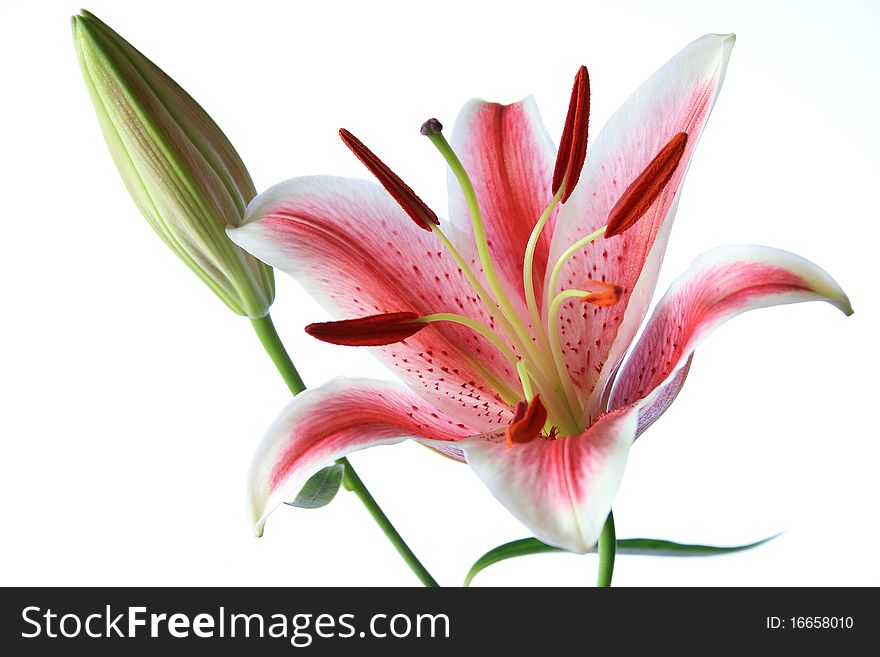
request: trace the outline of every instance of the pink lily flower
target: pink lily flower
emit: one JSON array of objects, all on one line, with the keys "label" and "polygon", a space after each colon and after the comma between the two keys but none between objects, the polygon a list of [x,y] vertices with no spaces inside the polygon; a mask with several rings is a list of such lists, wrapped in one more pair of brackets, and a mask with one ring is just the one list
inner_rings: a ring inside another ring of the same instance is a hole
[{"label": "pink lily flower", "polygon": [[457,119],[451,147],[432,119],[422,129],[450,162],[450,218],[442,221],[362,143],[344,130],[343,139],[383,184],[332,177],[307,177],[285,181],[253,199],[242,226],[228,230],[232,239],[250,253],[295,277],[338,321],[311,325],[307,330],[316,337],[339,344],[369,346],[407,385],[341,378],[295,397],[268,431],[254,459],[249,481],[250,511],[258,535],[272,510],[297,494],[307,479],[334,459],[360,449],[414,439],[450,457],[466,461],[499,501],[544,542],[582,554],[595,546],[623,476],[627,455],[635,439],[668,408],[685,382],[694,349],[708,333],[728,319],[752,308],[823,299],[850,315],[850,301],[828,273],[796,255],[762,246],[726,246],[702,255],[662,298],[636,344],[632,344],[652,298],[687,167],[721,86],[734,36],[708,35],[690,44],[637,89],[587,148],[589,84],[585,68],[578,72],[558,155],[530,98],[508,105],[471,100]]}]

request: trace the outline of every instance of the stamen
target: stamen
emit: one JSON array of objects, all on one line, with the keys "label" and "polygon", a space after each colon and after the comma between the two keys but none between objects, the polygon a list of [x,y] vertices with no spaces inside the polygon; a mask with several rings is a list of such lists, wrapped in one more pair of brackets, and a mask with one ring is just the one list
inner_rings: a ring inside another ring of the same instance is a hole
[{"label": "stamen", "polygon": [[[421,133],[427,136],[441,153],[458,181],[467,204],[472,224],[475,244],[487,283],[494,296],[492,297],[438,226],[432,228],[465,276],[492,317],[521,357],[529,362],[527,367],[522,359],[515,365],[522,380],[526,371],[525,386],[529,387],[529,376],[543,396],[554,417],[573,427],[579,422],[580,406],[571,407],[572,401],[567,397],[562,383],[556,383],[557,373],[554,361],[549,355],[549,348],[538,349],[522,319],[507,298],[495,272],[489,248],[478,200],[472,184],[462,164],[442,134],[442,125],[435,119],[430,119],[421,126]],[[540,316],[535,326],[538,338],[545,346],[547,341]],[[504,353],[498,343],[508,346],[487,328],[492,337],[483,333]],[[545,224],[561,196],[560,191],[546,212]],[[443,318],[453,322],[454,315],[442,314]],[[439,314],[428,317],[440,318]]]},{"label": "stamen", "polygon": [[[559,328],[559,310],[562,303],[570,298],[580,298],[589,296],[591,291],[571,289],[562,291],[554,297],[547,311],[547,329],[550,341],[551,350],[560,381],[562,381],[566,394],[570,400],[569,407],[575,409],[581,410],[579,397],[567,369],[561,346],[561,340]],[[582,419],[571,414],[575,429],[582,430]],[[573,431],[569,433],[578,433],[581,431]]]},{"label": "stamen", "polygon": [[355,136],[345,129],[340,129],[339,134],[343,141],[378,180],[385,189],[418,226],[426,230],[431,230],[431,224],[439,225],[439,220],[434,212],[414,193],[412,189]]},{"label": "stamen", "polygon": [[518,365],[519,360],[511,349],[501,340],[499,336],[488,327],[468,317],[453,313],[434,313],[419,318],[413,321],[424,323],[430,323],[444,321],[460,324],[469,328],[482,336],[492,343],[505,358],[515,367]]},{"label": "stamen", "polygon": [[526,361],[520,360],[516,365],[517,372],[519,376],[524,394],[527,399],[533,398],[533,391]]},{"label": "stamen", "polygon": [[607,282],[592,280],[588,280],[585,284],[585,290],[589,290],[589,294],[580,298],[579,301],[583,303],[588,303],[595,306],[602,307],[610,306],[616,304],[621,298],[623,291],[621,287]]},{"label": "stamen", "polygon": [[513,420],[506,430],[507,447],[511,448],[514,443],[524,444],[531,441],[538,437],[547,420],[547,411],[541,401],[540,395],[536,395],[526,407],[524,402],[519,402],[516,407]]},{"label": "stamen", "polygon": [[[553,394],[552,387],[544,376],[538,371],[528,368],[526,361],[519,359],[498,334],[483,324],[465,316],[452,313],[435,313],[423,316],[412,321],[426,324],[445,321],[459,324],[471,329],[491,342],[505,358],[515,367],[523,385],[523,392],[527,398],[531,398],[532,392],[529,376],[534,379],[538,387],[544,394],[552,411],[557,414],[566,414],[565,405],[560,403]],[[505,383],[497,381],[495,386],[502,392],[505,399],[517,397],[516,393]]]},{"label": "stamen", "polygon": [[555,194],[532,230],[525,251],[523,266],[523,285],[530,317],[542,346],[548,346],[547,339],[538,308],[533,278],[534,264],[534,258],[538,241],[542,232],[554,210],[560,201],[564,190],[564,184]]},{"label": "stamen", "polygon": [[528,403],[522,400],[521,400],[516,403],[516,405],[514,409],[513,418],[511,419],[510,424],[514,424],[522,420],[528,407]]},{"label": "stamen", "polygon": [[554,194],[564,186],[562,202],[567,201],[576,186],[584,164],[588,138],[588,129],[590,105],[590,88],[587,67],[581,66],[575,78],[564,128],[561,139],[553,176],[552,189]]},{"label": "stamen", "polygon": [[351,346],[382,346],[402,341],[425,328],[426,324],[413,322],[419,319],[419,315],[412,312],[395,312],[354,319],[310,324],[304,328],[308,334],[322,341],[338,345]]},{"label": "stamen", "polygon": [[[551,272],[549,283],[547,290],[547,295],[555,295],[559,278],[563,267],[568,260],[577,252],[581,249],[589,245],[605,233],[607,227],[603,226],[596,231],[585,237],[577,241],[565,250],[558,259]],[[550,331],[549,322],[553,317],[548,315],[548,332]]]},{"label": "stamen", "polygon": [[[536,350],[534,344],[523,345],[519,335],[510,324],[505,316],[493,302],[490,296],[461,255],[439,226],[433,226],[433,232],[453,259],[495,322],[501,329],[520,354],[525,355]],[[542,374],[542,368],[547,369],[548,375],[556,372],[553,363],[546,363],[542,360],[535,360],[532,353],[532,361],[535,366],[532,370],[532,374],[548,401],[554,413],[558,413],[560,407],[566,404],[556,404],[555,397],[552,393],[552,387],[547,382],[547,377]]]},{"label": "stamen", "polygon": [[517,371],[520,378],[523,393],[526,399],[530,399],[535,395],[532,384],[533,379],[539,388],[548,409],[548,417],[544,427],[544,432],[549,434],[554,429],[558,432],[549,417],[562,418],[570,417],[571,413],[564,398],[564,392],[561,397],[540,373],[531,371],[526,360],[520,360],[517,364]]},{"label": "stamen", "polygon": [[525,355],[526,349],[523,345],[519,335],[492,299],[489,293],[479,281],[472,270],[456,248],[438,226],[434,226],[432,230],[447,251],[453,258],[461,271],[494,321],[499,325],[514,345]]},{"label": "stamen", "polygon": [[605,236],[609,238],[624,232],[633,226],[648,210],[666,187],[675,172],[684,153],[688,138],[687,132],[680,132],[674,136],[625,190],[609,214]]}]

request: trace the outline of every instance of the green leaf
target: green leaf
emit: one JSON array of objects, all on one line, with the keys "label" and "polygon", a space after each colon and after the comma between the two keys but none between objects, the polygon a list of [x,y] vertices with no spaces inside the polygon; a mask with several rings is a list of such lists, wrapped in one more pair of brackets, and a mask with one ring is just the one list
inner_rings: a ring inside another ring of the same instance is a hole
[{"label": "green leaf", "polygon": [[[772,536],[753,543],[735,546],[713,546],[697,544],[683,544],[665,540],[644,538],[622,539],[617,540],[617,555],[633,555],[687,557],[710,556],[725,554],[751,549],[776,538],[779,534]],[[464,586],[469,586],[473,579],[479,572],[492,565],[511,558],[543,553],[568,551],[544,543],[535,538],[527,538],[505,544],[491,550],[478,559],[471,568],[465,579]]]},{"label": "green leaf", "polygon": [[660,539],[648,539],[644,538],[624,539],[618,541],[617,554],[656,556],[685,557],[715,556],[748,550],[757,547],[774,539],[781,534],[777,534],[752,543],[734,546],[714,546],[698,544],[682,544]]},{"label": "green leaf", "polygon": [[310,478],[304,485],[294,500],[286,504],[296,507],[312,509],[322,507],[330,503],[336,495],[342,483],[345,468],[343,464],[336,463],[321,470]]},{"label": "green leaf", "polygon": [[494,564],[511,558],[549,552],[567,552],[562,549],[548,545],[535,538],[527,538],[508,543],[495,548],[486,553],[475,562],[466,576],[464,583],[465,587],[469,586],[474,577],[482,570]]}]

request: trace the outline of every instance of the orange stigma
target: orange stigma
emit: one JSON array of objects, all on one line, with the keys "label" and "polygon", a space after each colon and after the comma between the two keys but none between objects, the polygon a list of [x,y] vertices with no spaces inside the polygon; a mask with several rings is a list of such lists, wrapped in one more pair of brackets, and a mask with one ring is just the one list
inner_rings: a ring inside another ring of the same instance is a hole
[{"label": "orange stigma", "polygon": [[588,303],[595,306],[602,307],[610,306],[616,304],[621,298],[623,291],[619,286],[605,282],[592,280],[588,280],[583,287],[585,290],[590,292],[590,294],[579,299],[581,303]]}]

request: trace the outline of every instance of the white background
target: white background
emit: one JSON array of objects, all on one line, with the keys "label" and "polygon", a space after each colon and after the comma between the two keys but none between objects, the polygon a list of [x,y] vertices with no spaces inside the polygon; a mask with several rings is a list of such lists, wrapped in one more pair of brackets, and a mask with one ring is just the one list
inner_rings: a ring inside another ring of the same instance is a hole
[{"label": "white background", "polygon": [[[877,429],[878,247],[880,4],[873,2],[455,2],[93,2],[87,5],[188,89],[226,130],[261,189],[288,177],[316,173],[369,177],[335,135],[343,125],[365,139],[437,209],[446,207],[444,164],[417,129],[431,115],[450,125],[463,101],[475,95],[508,103],[534,93],[551,134],[560,134],[573,74],[582,62],[590,68],[595,129],[640,82],[690,41],[707,32],[737,32],[728,78],[689,172],[658,293],[702,251],[723,243],[756,242],[785,248],[810,258],[831,272],[850,295],[857,313],[849,319],[823,303],[756,311],[723,327],[698,350],[688,383],[676,404],[635,446],[615,508],[620,537],[645,536],[722,544],[748,542],[786,529],[788,533],[760,550],[726,557],[684,560],[619,557],[616,585],[880,584],[877,565],[878,439]],[[256,443],[289,396],[245,320],[230,313],[155,237],[130,201],[106,151],[77,64],[68,26],[75,2],[3,2],[1,13],[3,222],[0,453],[0,580],[1,584],[230,585],[416,584],[415,580],[350,493],[318,512],[282,508],[269,521],[264,539],[253,539],[244,506],[245,475]],[[384,509],[442,584],[458,584],[475,558],[498,544],[528,535],[467,469],[413,444],[355,454],[352,460]],[[273,316],[306,381],[314,386],[338,374],[392,377],[367,354],[314,342],[301,327],[327,316],[282,273]],[[476,585],[592,585],[596,575],[596,556],[545,555],[509,561],[483,573]]]}]

